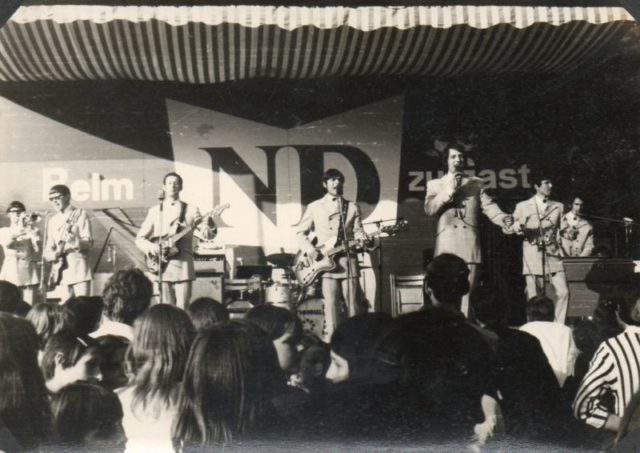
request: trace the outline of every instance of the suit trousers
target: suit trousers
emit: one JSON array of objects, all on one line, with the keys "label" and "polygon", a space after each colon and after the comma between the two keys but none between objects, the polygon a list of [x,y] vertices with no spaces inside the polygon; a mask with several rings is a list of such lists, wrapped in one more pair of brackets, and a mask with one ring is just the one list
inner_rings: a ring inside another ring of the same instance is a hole
[{"label": "suit trousers", "polygon": [[328,341],[338,325],[348,318],[363,312],[363,310],[359,303],[360,293],[360,286],[357,278],[343,279],[339,279],[324,277],[322,280],[322,288],[325,322],[325,326],[323,335]]},{"label": "suit trousers", "polygon": [[[555,312],[555,322],[564,324],[566,317],[569,299],[569,291],[566,278],[566,275],[564,271],[551,273],[551,284],[553,287],[556,295]],[[528,300],[535,296],[543,293],[543,275],[525,275],[526,283],[526,295]]]}]

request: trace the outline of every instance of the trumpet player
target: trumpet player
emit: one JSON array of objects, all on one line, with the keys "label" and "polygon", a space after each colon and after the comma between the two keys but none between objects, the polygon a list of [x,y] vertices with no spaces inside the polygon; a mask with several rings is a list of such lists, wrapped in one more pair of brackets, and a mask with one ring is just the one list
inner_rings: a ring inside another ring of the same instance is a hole
[{"label": "trumpet player", "polygon": [[560,232],[562,247],[566,256],[579,257],[591,256],[594,247],[593,238],[593,228],[590,222],[582,217],[582,211],[584,202],[581,198],[575,197],[572,203],[570,212],[562,216]]},{"label": "trumpet player", "polygon": [[6,280],[21,288],[24,301],[33,305],[35,291],[39,283],[37,268],[37,255],[40,250],[40,232],[35,224],[39,219],[37,214],[28,214],[23,203],[16,201],[12,201],[7,210],[10,222],[9,226],[0,228],[0,244],[3,248],[4,254],[4,259],[0,273],[0,280]]}]

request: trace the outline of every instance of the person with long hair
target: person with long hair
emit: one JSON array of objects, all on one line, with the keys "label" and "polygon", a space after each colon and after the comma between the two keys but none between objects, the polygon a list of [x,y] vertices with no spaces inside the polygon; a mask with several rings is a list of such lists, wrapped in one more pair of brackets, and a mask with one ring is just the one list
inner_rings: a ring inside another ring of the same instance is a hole
[{"label": "person with long hair", "polygon": [[126,438],[122,426],[123,410],[118,397],[111,391],[97,385],[85,382],[77,382],[66,387],[57,394],[53,396],[51,406],[54,419],[54,430],[56,438],[56,448],[64,448],[73,451],[96,451],[107,452],[124,451]]},{"label": "person with long hair", "polygon": [[194,328],[187,314],[183,310],[168,304],[154,305],[135,320],[133,339],[125,358],[125,367],[130,376],[128,386],[118,393],[124,411],[123,426],[128,439],[127,450],[173,451],[170,434],[173,421],[176,413],[177,391],[183,376],[188,355],[194,335]]},{"label": "person with long hair", "polygon": [[284,376],[279,368],[274,346],[258,327],[244,321],[235,320],[216,325],[196,337],[188,359],[178,405],[178,414],[173,430],[174,447],[188,450],[192,448],[208,448],[231,442],[246,441],[271,434],[276,435],[278,418],[274,416],[271,400],[284,385]]},{"label": "person with long hair", "polygon": [[72,312],[68,310],[64,307],[54,302],[42,302],[33,306],[27,314],[26,319],[32,323],[40,340],[40,351],[44,350],[44,346],[51,336],[63,330],[70,330],[74,329],[75,322],[75,318]]},{"label": "person with long hair", "polygon": [[50,414],[45,383],[37,364],[38,338],[33,327],[28,321],[0,312],[0,427],[7,428],[0,431],[9,431],[13,442],[8,445],[7,435],[0,436],[0,451],[14,451],[18,448],[23,449],[35,448],[47,442],[50,431]]}]

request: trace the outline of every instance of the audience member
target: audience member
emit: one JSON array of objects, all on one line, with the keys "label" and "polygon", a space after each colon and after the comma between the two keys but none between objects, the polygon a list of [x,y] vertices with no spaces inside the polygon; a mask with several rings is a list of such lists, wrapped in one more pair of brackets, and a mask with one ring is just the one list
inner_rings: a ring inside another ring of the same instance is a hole
[{"label": "audience member", "polygon": [[91,333],[97,330],[101,320],[103,305],[102,297],[96,296],[75,296],[68,299],[64,304],[65,308],[73,313],[75,320],[75,333],[80,337],[85,338],[89,338]]},{"label": "audience member", "polygon": [[97,346],[90,338],[84,339],[68,332],[64,331],[53,335],[46,343],[41,365],[47,388],[52,393],[57,393],[64,387],[78,381],[101,380],[100,357]]},{"label": "audience member", "polygon": [[151,282],[141,270],[133,268],[116,271],[108,280],[103,291],[103,299],[104,303],[100,327],[90,335],[95,338],[105,335],[114,335],[132,339],[132,327],[135,319],[143,313],[150,305],[153,294],[153,286]]},{"label": "audience member", "polygon": [[530,299],[527,304],[527,323],[519,329],[530,334],[537,338],[552,368],[560,386],[563,387],[567,377],[573,375],[576,358],[579,352],[574,342],[571,328],[563,324],[554,322],[555,310],[553,301],[545,296],[539,295]]},{"label": "audience member", "polygon": [[23,317],[27,314],[31,307],[31,305],[23,301],[21,292],[19,287],[5,280],[0,280],[0,312],[9,313]]},{"label": "audience member", "polygon": [[242,321],[230,321],[216,325],[207,331],[199,333],[190,352],[181,388],[177,419],[173,431],[173,438],[177,449],[201,448],[208,449],[225,443],[261,439],[277,433],[279,427],[270,401],[285,385],[284,376],[279,368],[275,348],[267,336],[255,325]]},{"label": "audience member", "polygon": [[225,306],[221,303],[209,297],[200,297],[191,302],[188,307],[187,312],[192,321],[194,327],[198,333],[213,326],[216,323],[229,320],[229,314]]},{"label": "audience member", "polygon": [[245,316],[246,321],[253,323],[266,333],[268,337],[273,343],[277,353],[279,363],[282,370],[289,374],[297,372],[298,360],[297,344],[302,335],[302,326],[298,317],[290,311],[284,308],[266,304],[253,307]]},{"label": "audience member", "polygon": [[293,386],[309,394],[316,394],[324,390],[326,382],[325,375],[331,362],[330,355],[330,349],[327,344],[314,335],[304,334],[300,341],[299,363],[298,372],[292,375],[289,382]]},{"label": "audience member", "polygon": [[124,364],[125,355],[130,343],[126,338],[113,335],[105,335],[96,339],[100,356],[100,366],[102,377],[101,385],[105,388],[111,390],[115,390],[126,385],[128,381]]},{"label": "audience member", "polygon": [[100,386],[84,382],[77,382],[67,386],[52,397],[51,405],[54,421],[54,431],[59,443],[55,446],[65,448],[73,451],[122,452],[125,448],[126,439],[122,426],[123,411],[118,397],[112,392]]},{"label": "audience member", "polygon": [[32,325],[27,321],[5,313],[0,313],[0,426],[4,425],[5,429],[0,430],[0,451],[14,451],[18,449],[36,449],[47,442],[50,432],[50,412],[44,380],[37,363],[38,337]]},{"label": "audience member", "polygon": [[128,439],[127,450],[173,451],[171,439],[171,427],[176,414],[177,393],[183,376],[188,355],[194,336],[194,328],[185,311],[169,304],[153,305],[135,320],[133,340],[125,358],[127,372],[130,374],[129,385],[118,393],[124,411],[123,426]]},{"label": "audience member", "polygon": [[42,302],[33,306],[25,318],[32,323],[40,340],[40,350],[43,350],[46,343],[51,336],[63,330],[72,331],[75,329],[75,319],[73,313],[64,307],[54,302]]},{"label": "audience member", "polygon": [[618,319],[624,331],[618,335],[605,341],[600,345],[591,362],[589,370],[580,385],[573,403],[574,414],[579,419],[592,426],[610,431],[619,431],[621,418],[625,416],[625,409],[634,394],[640,390],[640,310],[640,277],[632,274],[616,290],[612,300],[616,302]]}]

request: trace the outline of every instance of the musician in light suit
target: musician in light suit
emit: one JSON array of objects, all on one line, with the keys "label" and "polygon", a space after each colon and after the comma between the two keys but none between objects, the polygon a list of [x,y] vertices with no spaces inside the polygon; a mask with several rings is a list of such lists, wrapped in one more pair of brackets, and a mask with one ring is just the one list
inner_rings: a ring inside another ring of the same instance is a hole
[{"label": "musician in light suit", "polygon": [[536,193],[533,197],[517,204],[513,215],[514,219],[513,231],[523,237],[523,272],[526,282],[526,295],[528,300],[542,293],[544,275],[548,276],[556,294],[555,313],[555,322],[564,323],[568,307],[569,293],[562,258],[564,254],[560,245],[559,231],[564,209],[562,203],[550,200],[553,184],[547,177],[541,176],[534,181],[534,186]]},{"label": "musician in light suit", "polygon": [[434,257],[446,253],[457,255],[465,261],[470,268],[469,281],[471,290],[463,297],[461,309],[465,316],[469,316],[469,296],[477,282],[478,266],[481,262],[481,253],[479,231],[479,216],[480,210],[495,224],[507,231],[513,223],[511,215],[504,213],[484,190],[482,178],[464,176],[463,172],[466,167],[466,157],[462,147],[452,143],[445,150],[445,158],[448,172],[445,176],[427,182],[424,208],[427,215],[438,217]]},{"label": "musician in light suit", "polygon": [[[194,228],[198,225],[205,229],[216,227],[208,222],[200,222],[204,219],[196,206],[180,201],[179,194],[183,186],[182,177],[176,173],[172,172],[164,175],[161,203],[150,208],[144,221],[136,237],[135,244],[142,252],[148,255],[158,255],[159,245],[151,240],[168,235],[172,235],[180,231],[175,227],[179,224],[181,228]],[[179,250],[178,254],[170,258],[161,274],[162,288],[162,302],[176,305],[180,308],[186,309],[191,299],[192,282],[195,278],[195,273],[193,251],[193,230],[183,237],[175,244]],[[158,275],[154,273],[153,279],[156,286],[158,281]],[[162,220],[162,225],[160,225],[160,216]],[[163,211],[160,215],[161,206]]]},{"label": "musician in light suit", "polygon": [[[362,226],[360,209],[357,204],[342,197],[344,182],[344,175],[336,169],[328,169],[323,175],[322,180],[326,193],[324,197],[309,204],[297,228],[297,234],[300,250],[314,260],[318,257],[319,252],[316,247],[326,243],[329,239],[337,238],[338,243],[344,244],[345,235],[347,242],[355,240],[365,242],[367,238]],[[335,256],[336,267],[333,271],[322,273],[322,290],[324,302],[325,323],[324,336],[329,339],[336,327],[344,320],[346,315],[351,317],[367,310],[363,307],[362,292],[358,284],[359,272],[356,251],[351,250],[348,258],[346,253],[341,253]],[[342,309],[341,298],[346,301],[346,312]]]},{"label": "musician in light suit", "polygon": [[576,196],[573,201],[571,211],[566,214],[562,217],[560,231],[561,241],[563,250],[566,256],[577,257],[586,257],[591,256],[594,247],[593,236],[593,228],[590,222],[585,219],[581,216],[583,205],[583,200]]}]

